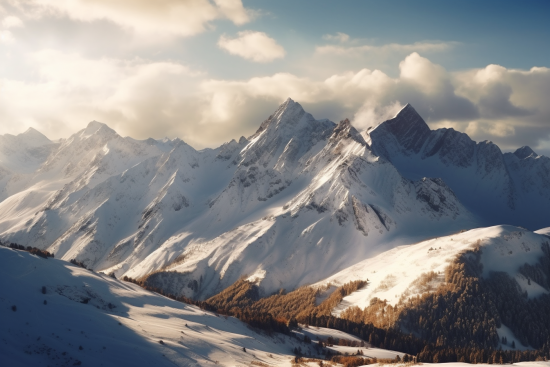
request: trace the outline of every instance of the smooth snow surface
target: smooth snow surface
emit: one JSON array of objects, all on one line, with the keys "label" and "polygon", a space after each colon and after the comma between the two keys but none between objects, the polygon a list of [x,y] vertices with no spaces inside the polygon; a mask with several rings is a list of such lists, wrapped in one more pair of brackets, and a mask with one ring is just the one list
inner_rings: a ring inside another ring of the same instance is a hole
[{"label": "smooth snow surface", "polygon": [[[481,262],[483,266],[483,276],[488,276],[491,271],[505,272],[515,279],[529,298],[536,297],[548,291],[531,279],[530,284],[518,269],[526,263],[534,265],[543,256],[542,245],[550,242],[548,237],[517,227],[509,226],[496,226],[476,229],[443,237],[435,238],[412,245],[398,247],[361,262],[328,278],[313,286],[341,285],[353,280],[369,280],[369,284],[364,288],[344,298],[342,303],[333,311],[337,315],[349,306],[367,307],[374,296],[393,305],[397,304],[401,297],[411,297],[434,290],[444,279],[445,268],[461,253],[479,246],[481,250]],[[421,286],[414,283],[421,275],[432,271],[438,274],[431,283]]]},{"label": "smooth snow surface", "polygon": [[[500,328],[497,328],[497,332],[500,340],[505,336],[507,340],[507,344],[503,344],[501,340],[499,343],[499,348],[502,348],[504,350],[533,350],[533,347],[524,346],[515,336],[511,329],[502,323]],[[514,341],[516,347],[512,348],[511,346]]]},{"label": "smooth snow surface", "polygon": [[[339,353],[353,355],[360,349],[363,353],[365,358],[383,358],[394,359],[396,356],[403,357],[405,353],[385,349],[373,348],[366,342],[364,342],[365,346],[363,347],[350,347],[335,345],[328,348]],[[344,339],[354,341],[361,342],[361,339],[350,334],[336,330],[319,327],[301,325],[302,329],[298,334],[302,337],[306,334],[312,341],[321,340],[326,341],[330,336],[336,339]]]},{"label": "smooth snow surface", "polygon": [[[477,226],[477,220],[460,202],[444,181],[434,178],[405,179],[390,162],[373,154],[368,144],[347,119],[336,125],[329,120],[316,120],[297,103],[289,99],[263,123],[253,136],[227,143],[216,149],[196,150],[180,140],[137,140],[122,137],[106,125],[95,121],[73,136],[54,144],[32,131],[16,137],[4,136],[0,141],[3,162],[16,162],[21,171],[11,171],[12,165],[0,165],[0,240],[46,249],[64,260],[76,259],[97,271],[136,278],[153,273],[149,281],[171,293],[202,299],[217,293],[245,275],[259,282],[264,294],[316,282],[371,256],[402,244]],[[28,134],[29,153],[19,153],[9,149],[14,139],[23,139]],[[43,152],[33,156],[35,147]]]},{"label": "smooth snow surface", "polygon": [[[299,346],[306,352],[309,346],[290,337],[275,333],[271,336],[256,333],[237,319],[215,315],[193,306],[183,304],[144,290],[134,284],[120,281],[104,275],[95,273],[56,259],[43,259],[24,252],[0,247],[0,284],[2,291],[0,298],[1,327],[0,332],[0,366],[55,366],[78,365],[79,360],[83,366],[224,366],[249,365],[254,361],[275,365],[290,365],[293,347]],[[42,287],[46,287],[46,294],[42,294]]]}]

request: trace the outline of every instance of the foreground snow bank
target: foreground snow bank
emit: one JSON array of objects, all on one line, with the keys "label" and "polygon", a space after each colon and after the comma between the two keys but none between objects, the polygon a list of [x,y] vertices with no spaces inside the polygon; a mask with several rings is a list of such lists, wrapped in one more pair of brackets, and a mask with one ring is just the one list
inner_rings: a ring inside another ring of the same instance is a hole
[{"label": "foreground snow bank", "polygon": [[293,338],[277,335],[270,337],[256,333],[240,321],[206,312],[196,307],[177,302],[144,290],[133,284],[124,282],[54,259],[42,259],[25,252],[0,247],[0,311],[1,315],[0,342],[1,365],[17,366],[56,365],[109,366],[168,366],[249,365],[254,361],[278,365],[288,365],[292,358],[291,352],[296,342]]}]

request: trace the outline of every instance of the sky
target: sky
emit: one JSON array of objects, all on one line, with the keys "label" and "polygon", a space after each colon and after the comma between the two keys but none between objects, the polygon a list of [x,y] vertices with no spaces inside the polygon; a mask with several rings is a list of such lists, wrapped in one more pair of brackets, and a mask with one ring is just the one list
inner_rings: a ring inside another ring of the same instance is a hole
[{"label": "sky", "polygon": [[0,134],[18,134],[33,126],[51,139],[66,138],[94,120],[104,122],[122,135],[139,139],[178,137],[198,149],[214,147],[241,136],[249,136],[289,96],[317,118],[328,118],[336,122],[348,117],[360,131],[391,117],[409,102],[433,129],[446,127],[465,132],[476,141],[491,140],[507,152],[528,144],[539,154],[550,155],[550,33],[548,1],[425,1],[370,0],[337,2],[314,0],[289,1],[243,0],[0,0]]}]

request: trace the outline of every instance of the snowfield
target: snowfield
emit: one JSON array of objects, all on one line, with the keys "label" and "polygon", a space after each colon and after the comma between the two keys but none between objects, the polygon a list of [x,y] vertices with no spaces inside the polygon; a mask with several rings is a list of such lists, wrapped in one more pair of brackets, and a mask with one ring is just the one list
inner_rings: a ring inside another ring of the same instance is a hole
[{"label": "snowfield", "polygon": [[[3,366],[27,366],[48,365],[53,366],[78,365],[78,360],[84,366],[168,366],[250,365],[254,360],[272,365],[290,365],[294,346],[307,347],[295,339],[281,334],[270,336],[257,333],[235,318],[219,316],[147,291],[134,284],[120,281],[56,259],[43,259],[24,252],[0,247],[0,281],[2,292],[0,299],[0,308],[2,323],[0,330],[0,353]],[[44,286],[46,293],[41,293]]]},{"label": "snowfield", "polygon": [[[0,247],[0,283],[1,287],[0,308],[2,323],[0,330],[0,352],[2,366],[70,366],[74,365],[91,366],[249,366],[259,362],[274,366],[289,366],[294,358],[293,349],[298,346],[303,352],[315,355],[315,341],[330,337],[361,342],[359,338],[340,331],[303,325],[295,334],[301,340],[307,334],[314,342],[307,344],[285,335],[276,333],[269,335],[255,331],[237,319],[207,312],[197,307],[178,302],[145,290],[132,283],[124,282],[102,274],[96,273],[57,259],[44,259],[22,251]],[[328,347],[334,351],[351,354],[361,349],[367,357],[393,358],[404,353],[370,347],[366,342],[364,347],[357,348],[338,346]]]},{"label": "snowfield", "polygon": [[[528,282],[524,275],[519,273],[519,268],[526,263],[535,265],[543,254],[542,245],[550,242],[548,237],[519,227],[507,226],[496,226],[485,228],[481,228],[432,239],[411,245],[398,247],[361,262],[330,277],[313,286],[341,285],[353,280],[369,280],[369,284],[364,288],[344,298],[342,303],[333,311],[336,316],[345,309],[353,305],[363,308],[367,306],[374,297],[387,300],[389,304],[396,305],[401,297],[412,297],[437,288],[438,284],[444,281],[444,270],[461,252],[479,247],[481,251],[481,262],[483,266],[483,276],[487,276],[492,271],[505,272],[517,281],[521,288],[531,298],[549,292],[534,281]],[[418,286],[413,283],[422,275],[432,271],[439,274],[434,281],[427,286]]]}]

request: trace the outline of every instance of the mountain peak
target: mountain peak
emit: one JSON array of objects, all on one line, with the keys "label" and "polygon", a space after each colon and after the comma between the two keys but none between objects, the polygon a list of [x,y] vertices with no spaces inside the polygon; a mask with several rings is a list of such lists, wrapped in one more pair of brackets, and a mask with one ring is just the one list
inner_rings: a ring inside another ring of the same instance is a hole
[{"label": "mountain peak", "polygon": [[528,146],[524,146],[522,147],[517,149],[513,154],[519,158],[520,159],[524,159],[530,156],[537,156],[537,154]]},{"label": "mountain peak", "polygon": [[44,139],[49,141],[49,139],[43,134],[37,130],[32,127],[29,127],[26,131],[20,134],[20,135],[24,136],[29,137]]},{"label": "mountain peak", "polygon": [[281,104],[273,116],[277,118],[282,122],[286,122],[294,119],[297,115],[301,115],[305,112],[300,104],[296,102],[290,98],[287,98],[287,100]]},{"label": "mountain peak", "polygon": [[423,134],[431,130],[423,119],[414,108],[411,104],[407,103],[393,118],[383,122],[378,126],[386,126],[390,131],[396,135],[401,135],[413,133],[421,133]]},{"label": "mountain peak", "polygon": [[37,130],[31,127],[29,127],[26,131],[18,135],[18,137],[23,138],[26,143],[31,145],[34,146],[38,146],[53,143],[46,136]]},{"label": "mountain peak", "polygon": [[393,119],[388,120],[388,121],[392,121],[399,118],[402,119],[406,120],[407,121],[405,122],[418,124],[421,123],[427,128],[427,124],[425,122],[415,109],[410,103],[407,103],[395,116]]},{"label": "mountain peak", "polygon": [[288,97],[282,105],[287,105],[296,103],[298,102],[295,102],[292,98]]},{"label": "mountain peak", "polygon": [[95,120],[89,122],[86,128],[87,129],[98,129],[104,127],[108,127],[106,124],[99,122]]},{"label": "mountain peak", "polygon": [[424,144],[426,137],[430,134],[431,130],[426,123],[413,107],[409,103],[398,112],[394,118],[384,121],[370,132],[371,138],[381,134],[385,134],[384,131],[388,132],[396,138],[398,143],[406,150],[418,153]]},{"label": "mountain peak", "polygon": [[413,111],[417,112],[416,111],[413,106],[409,103],[407,103],[396,115],[396,116],[402,112],[405,111]]},{"label": "mountain peak", "polygon": [[37,130],[32,127],[29,127],[26,131],[21,134],[23,135],[44,135]]},{"label": "mountain peak", "polygon": [[257,134],[263,131],[272,124],[275,124],[276,126],[295,125],[301,118],[306,113],[300,104],[294,101],[290,98],[287,98],[268,119],[263,122],[260,126],[256,133]]},{"label": "mountain peak", "polygon": [[93,121],[89,122],[87,126],[83,131],[84,134],[90,136],[88,135],[99,134],[106,134],[111,135],[116,134],[115,130],[112,129],[107,125],[103,123],[93,120]]},{"label": "mountain peak", "polygon": [[350,121],[346,118],[339,123],[334,129],[330,140],[352,139],[365,146],[369,146],[359,132],[352,126]]}]

